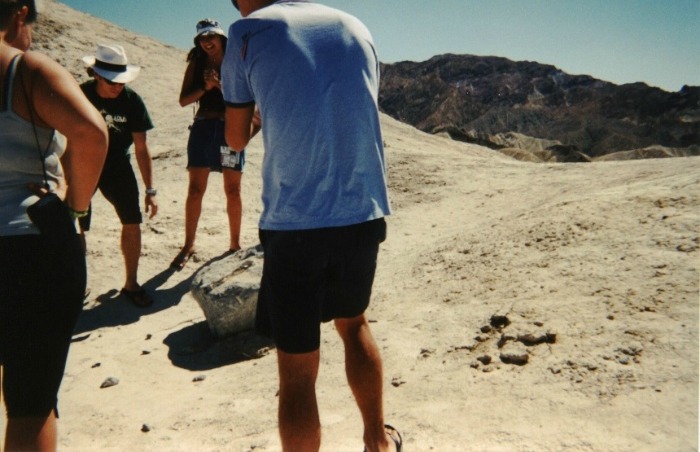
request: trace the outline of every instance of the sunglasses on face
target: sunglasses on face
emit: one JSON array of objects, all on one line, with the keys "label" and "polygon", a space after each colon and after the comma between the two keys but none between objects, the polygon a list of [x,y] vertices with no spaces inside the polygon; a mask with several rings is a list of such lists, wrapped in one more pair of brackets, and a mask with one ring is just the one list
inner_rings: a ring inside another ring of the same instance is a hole
[{"label": "sunglasses on face", "polygon": [[105,82],[110,86],[122,86],[126,85],[124,83],[114,82],[105,78],[100,76],[99,78],[103,80]]}]

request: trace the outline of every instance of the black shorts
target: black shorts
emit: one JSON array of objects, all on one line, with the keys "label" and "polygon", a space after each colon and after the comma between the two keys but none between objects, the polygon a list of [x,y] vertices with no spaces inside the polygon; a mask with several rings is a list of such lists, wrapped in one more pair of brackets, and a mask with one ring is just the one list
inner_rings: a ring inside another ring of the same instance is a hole
[{"label": "black shorts", "polygon": [[12,237],[0,237],[0,364],[2,368],[2,390],[8,418],[45,417],[55,410],[57,417],[57,395],[63,376],[72,333],[81,309],[86,285],[86,269],[84,253],[77,235],[68,243],[52,244],[41,235],[28,235]]},{"label": "black shorts", "polygon": [[[131,224],[142,224],[142,214],[140,209],[138,183],[128,155],[125,156],[117,158],[112,158],[108,157],[99,180],[97,187],[102,194],[114,207],[120,220],[122,225]],[[88,215],[79,219],[82,230],[87,231],[90,229],[92,211],[90,206]]]},{"label": "black shorts", "polygon": [[208,168],[213,171],[221,172],[223,168],[231,169],[242,173],[245,162],[245,151],[238,153],[231,150],[228,146],[225,139],[225,124],[223,119],[213,118],[199,118],[194,121],[190,128],[190,133],[188,141],[188,159],[187,168]]},{"label": "black shorts", "polygon": [[361,315],[368,308],[375,272],[379,245],[386,237],[386,221],[381,219],[344,227],[289,231],[260,230],[260,238],[264,253],[263,273],[256,312],[256,329],[258,333],[271,337],[279,350],[289,353],[304,353],[316,350],[320,347],[320,323],[339,318],[351,318]]}]

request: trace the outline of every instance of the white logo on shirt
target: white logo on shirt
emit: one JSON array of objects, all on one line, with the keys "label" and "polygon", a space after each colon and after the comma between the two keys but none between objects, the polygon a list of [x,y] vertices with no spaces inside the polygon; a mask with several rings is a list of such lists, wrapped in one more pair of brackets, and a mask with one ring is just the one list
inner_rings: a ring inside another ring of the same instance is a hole
[{"label": "white logo on shirt", "polygon": [[123,125],[127,123],[127,118],[124,116],[116,115],[112,115],[105,110],[101,110],[100,114],[101,113],[108,128],[114,130],[118,132],[121,131],[120,125]]}]

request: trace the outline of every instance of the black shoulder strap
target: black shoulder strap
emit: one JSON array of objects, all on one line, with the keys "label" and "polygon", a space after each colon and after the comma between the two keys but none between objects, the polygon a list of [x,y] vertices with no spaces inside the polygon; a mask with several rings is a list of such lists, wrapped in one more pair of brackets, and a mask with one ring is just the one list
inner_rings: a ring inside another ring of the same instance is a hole
[{"label": "black shoulder strap", "polygon": [[12,59],[8,66],[8,70],[3,84],[3,97],[2,111],[10,111],[12,106],[12,97],[13,83],[17,65],[22,54],[18,54]]},{"label": "black shoulder strap", "polygon": [[[48,154],[48,152],[54,137],[55,131],[54,129],[47,143],[46,149],[42,152],[36,127],[33,105],[24,82],[24,77],[20,75],[20,81],[24,94],[26,103],[30,116],[40,161],[41,161],[44,177],[44,187],[47,191],[50,190],[45,164],[45,159]],[[15,57],[17,60],[21,54]]]}]

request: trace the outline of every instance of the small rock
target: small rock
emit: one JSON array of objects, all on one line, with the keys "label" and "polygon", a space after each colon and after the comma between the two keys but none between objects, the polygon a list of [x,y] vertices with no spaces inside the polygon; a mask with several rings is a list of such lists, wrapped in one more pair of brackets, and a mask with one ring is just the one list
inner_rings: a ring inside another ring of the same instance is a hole
[{"label": "small rock", "polygon": [[498,329],[508,326],[511,323],[507,316],[499,315],[493,315],[490,320],[490,325],[495,328]]},{"label": "small rock", "polygon": [[488,365],[489,364],[493,361],[492,360],[491,356],[487,355],[484,355],[477,358],[476,359],[484,365]]},{"label": "small rock", "polygon": [[520,343],[514,343],[512,342],[507,344],[501,351],[500,358],[503,363],[517,365],[524,365],[528,363],[529,359],[529,355],[524,345]]},{"label": "small rock", "polygon": [[430,357],[434,352],[435,354],[435,350],[431,349],[421,349],[420,354],[420,355],[422,358],[426,358]]},{"label": "small rock", "polygon": [[147,355],[151,353],[149,350],[143,350],[141,354],[143,355]]},{"label": "small rock", "polygon": [[152,338],[152,334],[148,333],[150,334],[147,334],[145,339],[148,340],[150,340]]},{"label": "small rock", "polygon": [[509,341],[516,341],[517,339],[518,338],[514,335],[510,334],[502,334],[496,346],[500,349],[504,347]]},{"label": "small rock", "polygon": [[114,386],[118,384],[119,384],[119,379],[115,377],[108,377],[108,378],[104,380],[100,386],[100,388],[106,388]]},{"label": "small rock", "polygon": [[152,430],[151,426],[147,424],[143,424],[141,428],[141,431],[145,433],[150,432]]},{"label": "small rock", "polygon": [[552,344],[556,342],[556,334],[552,333],[535,334],[529,333],[530,334],[518,335],[517,340],[527,346],[533,346],[538,345],[544,343],[548,343]]},{"label": "small rock", "polygon": [[401,386],[402,385],[406,382],[399,377],[394,377],[391,382],[392,386],[397,387]]},{"label": "small rock", "polygon": [[90,367],[92,368],[96,368],[101,366],[101,363],[99,362],[97,362]]},{"label": "small rock", "polygon": [[195,377],[194,377],[192,381],[195,382],[200,382],[206,380],[206,375],[200,375]]}]

